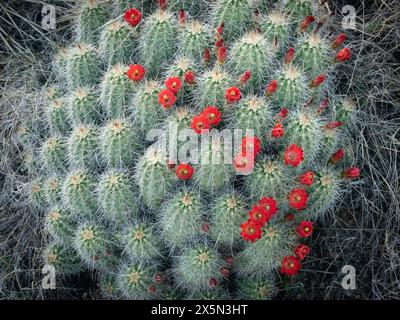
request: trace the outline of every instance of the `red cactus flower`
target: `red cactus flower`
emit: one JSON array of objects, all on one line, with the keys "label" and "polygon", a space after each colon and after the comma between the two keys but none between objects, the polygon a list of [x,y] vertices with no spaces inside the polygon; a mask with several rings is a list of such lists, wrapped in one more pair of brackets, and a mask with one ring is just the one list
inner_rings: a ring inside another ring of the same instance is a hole
[{"label": "red cactus flower", "polygon": [[284,156],[284,161],[285,165],[290,165],[294,167],[296,167],[302,162],[304,158],[304,154],[302,148],[299,147],[295,144],[293,144],[286,148]]},{"label": "red cactus flower", "polygon": [[336,38],[332,44],[332,48],[335,49],[340,46],[340,45],[344,43],[344,42],[347,38],[345,34],[344,33],[340,33]]},{"label": "red cactus flower", "polygon": [[288,109],[284,107],[282,108],[281,109],[279,113],[279,116],[281,119],[285,119],[287,117],[288,113]]},{"label": "red cactus flower", "polygon": [[292,46],[291,49],[290,47],[285,55],[284,60],[284,61],[286,64],[290,64],[293,61],[295,53],[295,50]]},{"label": "red cactus flower", "polygon": [[343,158],[345,154],[345,152],[343,148],[340,149],[333,154],[330,159],[330,162],[335,164],[341,161]]},{"label": "red cactus flower", "polygon": [[265,91],[267,96],[271,96],[272,95],[276,92],[278,83],[277,84],[277,80],[272,80],[267,86]]},{"label": "red cactus flower", "polygon": [[259,138],[251,136],[245,136],[242,141],[242,151],[246,153],[249,152],[250,152],[255,155],[257,155],[261,150],[261,142]]},{"label": "red cactus flower", "polygon": [[311,222],[309,221],[304,221],[304,220],[300,222],[300,224],[296,227],[296,231],[298,235],[302,238],[305,238],[310,237],[313,231],[313,226]]},{"label": "red cactus flower", "polygon": [[204,133],[207,129],[210,129],[210,123],[207,117],[202,114],[201,114],[197,116],[194,116],[191,123],[191,127],[196,133],[200,134]]},{"label": "red cactus flower", "polygon": [[227,55],[227,50],[225,46],[222,46],[218,48],[217,55],[217,59],[221,65],[222,64],[225,62]]},{"label": "red cactus flower", "polygon": [[218,284],[218,280],[214,278],[210,278],[209,283],[209,284],[211,288],[215,288]]},{"label": "red cactus flower", "polygon": [[224,22],[221,22],[218,26],[216,30],[218,35],[222,35],[223,30],[224,26]]},{"label": "red cactus flower", "polygon": [[284,130],[281,123],[277,123],[277,125],[276,123],[272,129],[271,134],[274,138],[278,138],[282,136],[284,134]]},{"label": "red cactus flower", "polygon": [[165,80],[165,86],[172,91],[173,91],[174,94],[177,94],[181,88],[182,86],[182,84],[180,78],[176,77],[170,77]]},{"label": "red cactus flower", "polygon": [[253,221],[248,220],[248,221],[241,224],[240,226],[242,230],[241,235],[243,239],[251,242],[255,242],[256,240],[261,238],[262,232],[261,227],[258,225]]},{"label": "red cactus flower", "polygon": [[301,210],[305,208],[306,208],[308,199],[307,191],[301,188],[297,188],[292,190],[289,196],[289,203],[290,207],[297,210]]},{"label": "red cactus flower", "polygon": [[308,16],[304,18],[304,19],[300,24],[300,28],[301,32],[304,32],[308,27],[311,23],[315,21],[315,17],[313,16]]},{"label": "red cactus flower", "polygon": [[134,8],[127,10],[124,14],[124,20],[129,24],[133,26],[135,26],[139,24],[142,18],[142,14],[141,13],[138,9]]},{"label": "red cactus flower", "polygon": [[221,113],[217,107],[213,106],[207,106],[202,112],[201,114],[209,121],[210,125],[218,125],[221,120]]},{"label": "red cactus flower", "polygon": [[180,24],[185,24],[186,20],[186,18],[184,9],[180,9],[178,15],[179,20]]},{"label": "red cactus flower", "polygon": [[187,70],[189,71],[186,71],[184,75],[184,79],[185,83],[189,84],[190,85],[194,84],[195,80],[195,76],[193,71],[191,70]]},{"label": "red cactus flower", "polygon": [[255,223],[259,226],[262,227],[270,218],[268,215],[268,213],[264,207],[265,206],[258,205],[256,205],[250,210],[249,215],[249,220]]},{"label": "red cactus flower", "polygon": [[234,167],[237,172],[241,174],[246,175],[252,172],[254,168],[254,155],[251,153],[243,154],[243,152],[239,152],[239,154],[234,158],[233,163]]},{"label": "red cactus flower", "polygon": [[246,70],[239,80],[240,84],[244,84],[249,80],[251,76],[251,72],[250,70]]},{"label": "red cactus flower", "polygon": [[208,63],[209,62],[211,58],[211,54],[209,49],[207,48],[205,48],[203,54],[203,58],[204,62]]},{"label": "red cactus flower", "polygon": [[227,89],[225,95],[225,99],[226,99],[228,103],[233,103],[239,101],[241,98],[241,94],[240,90],[236,87],[231,87]]},{"label": "red cactus flower", "polygon": [[329,103],[329,99],[328,98],[324,98],[318,108],[316,112],[318,115],[322,113],[327,107]]},{"label": "red cactus flower", "polygon": [[158,100],[159,104],[163,106],[165,109],[169,108],[176,102],[176,98],[173,91],[169,89],[163,89],[165,90],[161,90],[158,95]]},{"label": "red cactus flower", "polygon": [[287,256],[285,257],[284,257],[282,262],[281,265],[280,272],[289,276],[292,276],[297,274],[299,269],[300,269],[300,264],[298,259],[294,256]]},{"label": "red cactus flower", "polygon": [[186,180],[191,179],[192,176],[194,172],[194,170],[192,166],[188,164],[179,164],[176,169],[176,171],[175,171],[178,178],[178,179],[182,180]]},{"label": "red cactus flower", "polygon": [[323,74],[321,74],[319,75],[311,81],[310,86],[311,88],[315,88],[319,86],[326,80],[326,76]]},{"label": "red cactus flower", "polygon": [[145,73],[145,69],[139,64],[132,64],[128,67],[130,68],[127,71],[127,77],[134,81],[139,81],[144,78]]},{"label": "red cactus flower", "polygon": [[303,244],[299,244],[295,249],[294,252],[299,260],[302,261],[310,252],[310,248],[307,246]]},{"label": "red cactus flower", "polygon": [[299,176],[300,183],[306,186],[311,186],[313,184],[314,180],[314,175],[313,171],[308,171]]},{"label": "red cactus flower", "polygon": [[360,175],[360,171],[358,167],[351,167],[344,170],[344,176],[348,178],[354,179],[359,177]]},{"label": "red cactus flower", "polygon": [[351,51],[348,47],[342,49],[337,53],[336,57],[336,61],[340,62],[344,62],[350,59],[351,55]]},{"label": "red cactus flower", "polygon": [[258,203],[260,205],[264,207],[268,215],[268,220],[273,217],[276,213],[278,209],[277,208],[277,204],[276,200],[271,197],[265,197],[264,195]]},{"label": "red cactus flower", "polygon": [[325,126],[326,129],[328,129],[332,130],[344,124],[342,123],[344,122],[338,121],[334,121],[327,123]]}]

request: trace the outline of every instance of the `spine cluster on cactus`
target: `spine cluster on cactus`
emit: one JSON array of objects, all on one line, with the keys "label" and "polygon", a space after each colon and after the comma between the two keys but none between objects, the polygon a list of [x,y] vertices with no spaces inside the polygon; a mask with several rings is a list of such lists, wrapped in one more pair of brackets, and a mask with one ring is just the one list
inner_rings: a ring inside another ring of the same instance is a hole
[{"label": "spine cluster on cactus", "polygon": [[[53,65],[54,75],[43,110],[48,126],[43,129],[39,118],[33,116],[20,128],[19,137],[31,159],[27,162],[36,177],[28,186],[29,198],[37,209],[43,211],[45,229],[52,239],[43,255],[45,262],[64,274],[76,273],[86,269],[96,272],[100,291],[105,298],[146,299],[169,298],[212,299],[233,297],[239,299],[270,299],[277,293],[278,269],[285,275],[296,275],[309,249],[303,241],[311,235],[314,222],[332,210],[346,180],[360,175],[357,168],[343,169],[351,165],[344,154],[348,143],[340,130],[352,120],[356,111],[351,98],[335,95],[333,72],[336,65],[349,59],[349,48],[337,56],[338,48],[330,45],[330,37],[315,22],[315,18],[323,8],[316,8],[311,0],[278,1],[274,6],[266,1],[234,0],[217,0],[211,5],[206,1],[173,0],[159,2],[159,8],[152,2],[125,0],[109,2],[88,0],[81,6],[73,44],[56,54]],[[241,129],[240,146],[225,160],[227,141],[216,140],[201,148],[197,158],[175,159],[170,146],[172,140],[186,152],[213,131]],[[169,131],[171,123],[176,125],[176,132]]]}]

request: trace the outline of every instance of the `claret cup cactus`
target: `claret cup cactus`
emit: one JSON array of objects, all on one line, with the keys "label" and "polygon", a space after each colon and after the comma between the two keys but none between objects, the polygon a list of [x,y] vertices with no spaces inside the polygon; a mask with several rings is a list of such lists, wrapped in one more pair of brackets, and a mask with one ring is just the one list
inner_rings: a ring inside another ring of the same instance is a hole
[{"label": "claret cup cactus", "polygon": [[346,154],[348,143],[343,131],[356,111],[350,97],[335,96],[334,67],[350,59],[352,51],[328,32],[329,14],[319,1],[303,0],[271,1],[247,0],[186,1],[106,1],[86,0],[81,3],[73,42],[56,55],[42,106],[48,124],[37,134],[29,131],[36,119],[28,119],[23,135],[26,152],[32,155],[31,166],[35,176],[28,188],[32,205],[42,212],[49,243],[43,255],[45,264],[53,265],[58,273],[68,275],[88,269],[96,280],[103,298],[137,299],[202,298],[271,299],[277,291],[277,283],[300,272],[302,262],[310,252],[308,241],[318,221],[331,212],[347,181],[358,177],[359,173]]}]

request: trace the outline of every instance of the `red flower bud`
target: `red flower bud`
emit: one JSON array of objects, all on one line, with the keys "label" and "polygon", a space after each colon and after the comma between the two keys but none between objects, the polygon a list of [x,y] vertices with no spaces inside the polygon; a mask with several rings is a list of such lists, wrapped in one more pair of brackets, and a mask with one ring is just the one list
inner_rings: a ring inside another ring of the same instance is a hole
[{"label": "red flower bud", "polygon": [[218,280],[214,278],[210,278],[209,283],[210,287],[215,288],[218,284]]},{"label": "red flower bud", "polygon": [[277,84],[277,80],[273,80],[267,85],[266,90],[266,95],[269,96],[270,96],[276,92],[278,83]]},{"label": "red flower bud", "polygon": [[340,162],[343,159],[345,152],[343,148],[340,149],[334,153],[330,159],[330,162],[335,164],[336,163]]},{"label": "red flower bud", "polygon": [[285,220],[289,222],[294,220],[295,219],[295,215],[291,213],[289,213],[285,216]]},{"label": "red flower bud", "polygon": [[351,55],[351,50],[348,48],[344,48],[338,52],[336,56],[336,61],[340,62],[344,62],[350,59]]},{"label": "red flower bud", "polygon": [[224,26],[224,22],[221,22],[217,28],[216,30],[218,35],[222,35],[223,30]]},{"label": "red flower bud", "polygon": [[251,77],[251,73],[250,70],[246,70],[239,80],[241,84],[245,84],[250,78]]},{"label": "red flower bud", "polygon": [[326,76],[323,74],[321,74],[316,77],[316,78],[311,81],[310,86],[311,88],[315,88],[319,86],[326,80]]},{"label": "red flower bud", "polygon": [[156,291],[156,287],[153,285],[152,285],[148,287],[148,292],[154,294]]},{"label": "red flower bud", "polygon": [[334,129],[341,126],[343,123],[340,121],[333,121],[331,122],[330,122],[327,124],[325,126],[326,129]]},{"label": "red flower bud", "polygon": [[190,85],[194,84],[195,80],[195,76],[193,71],[190,70],[188,71],[184,74],[184,79],[185,83],[189,84]]},{"label": "red flower bud", "polygon": [[288,113],[288,109],[284,107],[280,110],[279,115],[279,116],[281,119],[285,119],[287,117]]},{"label": "red flower bud", "polygon": [[186,19],[185,12],[183,9],[180,9],[178,15],[180,24],[185,24]]},{"label": "red flower bud", "polygon": [[226,256],[225,258],[225,262],[230,266],[232,266],[234,263],[233,257],[229,255],[230,256]]},{"label": "red flower bud", "polygon": [[225,61],[227,55],[227,51],[225,46],[222,46],[218,49],[217,54],[217,58],[220,64],[223,64]]},{"label": "red flower bud", "polygon": [[162,274],[158,273],[157,272],[154,276],[154,278],[155,282],[159,283],[163,281],[163,277]]},{"label": "red flower bud", "polygon": [[159,6],[161,9],[165,9],[166,5],[166,2],[168,1],[164,0],[159,0]]},{"label": "red flower bud", "polygon": [[287,64],[291,63],[293,60],[295,52],[295,50],[292,46],[291,48],[289,48],[285,56],[284,61]]},{"label": "red flower bud", "polygon": [[311,23],[315,21],[315,17],[313,16],[308,16],[304,18],[304,19],[300,24],[300,28],[301,32],[304,32],[308,27]]},{"label": "red flower bud", "polygon": [[332,44],[332,48],[335,49],[343,43],[347,38],[345,34],[344,33],[340,33],[336,38]]},{"label": "red flower bud", "polygon": [[355,179],[353,178],[358,178],[360,174],[360,171],[358,167],[351,167],[344,170],[344,175],[345,177]]},{"label": "red flower bud", "polygon": [[284,134],[284,130],[281,123],[277,123],[273,128],[271,132],[271,134],[274,138],[278,138],[282,136]]},{"label": "red flower bud", "polygon": [[206,47],[203,53],[203,60],[207,63],[209,62],[211,58],[211,54],[209,49],[207,48]]},{"label": "red flower bud", "polygon": [[203,232],[208,233],[210,229],[209,225],[207,223],[203,223],[201,227],[201,228]]},{"label": "red flower bud", "polygon": [[320,114],[325,110],[329,103],[329,99],[327,98],[325,98],[321,103],[317,109],[316,113],[319,115]]},{"label": "red flower bud", "polygon": [[221,267],[219,271],[220,271],[220,273],[223,277],[228,278],[230,274],[230,273],[229,269],[225,268],[226,267]]}]

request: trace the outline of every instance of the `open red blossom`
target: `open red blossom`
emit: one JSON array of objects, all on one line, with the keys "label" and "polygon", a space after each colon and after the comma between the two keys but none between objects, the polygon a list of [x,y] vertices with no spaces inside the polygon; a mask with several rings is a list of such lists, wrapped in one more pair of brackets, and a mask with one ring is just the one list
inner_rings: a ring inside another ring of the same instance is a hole
[{"label": "open red blossom", "polygon": [[233,160],[233,164],[236,171],[241,174],[245,175],[249,174],[253,171],[254,167],[254,155],[251,153],[244,154],[243,152],[239,152],[239,153]]},{"label": "open red blossom", "polygon": [[243,150],[246,154],[249,152],[250,152],[255,155],[257,155],[261,150],[261,142],[259,138],[251,136],[245,136],[242,141],[242,152]]},{"label": "open red blossom", "polygon": [[134,81],[139,81],[144,78],[145,73],[145,69],[139,64],[132,64],[133,65],[130,65],[128,70],[127,71],[127,77]]},{"label": "open red blossom", "polygon": [[313,16],[308,16],[306,17],[305,17],[303,21],[300,24],[300,29],[302,32],[306,30],[311,23],[315,21],[315,17]]},{"label": "open red blossom", "polygon": [[240,90],[236,87],[231,87],[227,89],[225,94],[225,98],[228,102],[229,103],[233,103],[239,101],[241,98],[241,94]]},{"label": "open red blossom", "polygon": [[288,256],[284,257],[281,265],[280,272],[289,276],[292,276],[297,274],[299,269],[300,269],[300,264],[298,259],[294,256]]},{"label": "open red blossom", "polygon": [[261,238],[262,232],[261,227],[258,225],[253,221],[248,220],[248,221],[241,224],[240,226],[242,230],[241,235],[243,239],[251,242],[255,242],[256,240]]},{"label": "open red blossom", "polygon": [[221,120],[221,113],[217,107],[213,106],[207,106],[202,112],[201,114],[209,121],[210,125],[218,125]]},{"label": "open red blossom", "polygon": [[332,44],[332,48],[335,49],[341,45],[347,38],[345,34],[344,33],[340,33],[335,39],[333,43]]},{"label": "open red blossom", "polygon": [[176,169],[176,174],[179,179],[183,180],[187,180],[191,178],[194,172],[194,170],[192,166],[188,164],[179,164]]},{"label": "open red blossom", "polygon": [[274,138],[278,138],[282,136],[284,134],[284,130],[283,127],[281,123],[277,123],[277,125],[276,123],[272,129],[271,134]]},{"label": "open red blossom", "polygon": [[172,90],[168,89],[163,89],[165,90],[161,90],[158,95],[158,101],[165,109],[169,108],[176,102],[176,98],[174,93]]},{"label": "open red blossom", "polygon": [[296,231],[298,235],[302,238],[310,237],[313,231],[313,226],[311,222],[309,221],[304,221],[304,220],[300,222],[300,224],[296,227]]},{"label": "open red blossom", "polygon": [[300,261],[304,259],[310,252],[310,248],[307,246],[303,244],[300,244],[295,248],[294,252]]},{"label": "open red blossom", "polygon": [[190,85],[194,84],[195,80],[195,76],[193,71],[191,70],[187,71],[184,75],[184,79],[185,83],[189,84]]},{"label": "open red blossom", "polygon": [[142,18],[142,14],[141,13],[138,9],[134,8],[127,10],[124,14],[124,20],[129,24],[133,26],[135,26],[139,24]]},{"label": "open red blossom", "polygon": [[344,62],[350,59],[351,55],[351,50],[348,48],[343,48],[337,53],[336,57],[336,61],[340,62]]},{"label": "open red blossom", "polygon": [[185,12],[183,9],[180,9],[178,15],[179,20],[180,24],[185,24],[186,19]]},{"label": "open red blossom", "polygon": [[257,224],[257,225],[262,227],[270,218],[268,215],[268,213],[264,207],[260,205],[256,205],[250,210],[249,215],[249,220],[252,221]]},{"label": "open red blossom", "polygon": [[302,162],[304,158],[304,154],[302,148],[299,147],[295,144],[293,144],[286,148],[284,156],[284,161],[285,165],[290,165],[294,167],[296,167]]},{"label": "open red blossom", "polygon": [[279,116],[281,119],[285,119],[287,117],[288,113],[288,109],[284,107],[282,108],[281,109],[279,113]]},{"label": "open red blossom", "polygon": [[191,127],[196,133],[200,134],[204,133],[208,128],[209,130],[211,125],[208,119],[204,114],[201,114],[197,116],[194,116],[191,123]]},{"label": "open red blossom", "polygon": [[297,210],[301,210],[305,208],[306,208],[308,199],[307,191],[301,188],[297,188],[292,190],[289,196],[289,203],[290,207]]},{"label": "open red blossom", "polygon": [[331,130],[336,128],[344,124],[342,123],[344,122],[338,121],[332,121],[328,123],[325,126],[326,129],[331,129]]},{"label": "open red blossom", "polygon": [[352,167],[345,169],[344,172],[345,177],[355,179],[353,178],[358,178],[360,174],[360,171],[358,167]]},{"label": "open red blossom", "polygon": [[292,46],[291,49],[290,47],[285,55],[284,60],[284,61],[286,64],[290,64],[293,60],[295,52],[295,50]]},{"label": "open red blossom", "polygon": [[207,48],[205,48],[203,54],[203,59],[206,63],[210,61],[211,57],[211,54],[209,49]]},{"label": "open red blossom", "polygon": [[251,72],[250,70],[246,70],[242,76],[241,77],[239,81],[241,84],[245,84],[250,78],[251,76]]},{"label": "open red blossom", "polygon": [[278,83],[277,84],[277,80],[272,80],[267,86],[265,91],[267,96],[271,96],[272,95],[276,92]]},{"label": "open red blossom", "polygon": [[182,86],[182,85],[181,81],[179,77],[170,77],[165,80],[165,86],[176,94],[178,93]]},{"label": "open red blossom", "polygon": [[340,162],[343,158],[345,154],[345,152],[343,148],[340,149],[333,154],[330,159],[330,162],[335,164],[336,163]]},{"label": "open red blossom", "polygon": [[326,76],[323,74],[321,74],[319,75],[311,81],[310,86],[311,88],[315,88],[319,86],[326,80]]},{"label": "open red blossom", "polygon": [[266,211],[268,216],[268,220],[274,216],[276,214],[277,210],[277,204],[276,200],[271,197],[265,197],[264,195],[258,203],[259,205],[264,207]]},{"label": "open red blossom", "polygon": [[217,58],[220,64],[223,64],[225,62],[227,55],[227,50],[225,46],[222,46],[218,48],[217,54]]},{"label": "open red blossom", "polygon": [[306,186],[311,186],[313,184],[314,180],[314,175],[313,171],[308,171],[299,176],[300,183]]}]

